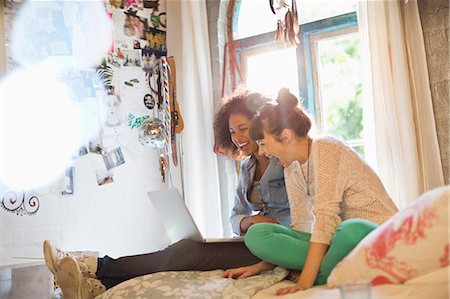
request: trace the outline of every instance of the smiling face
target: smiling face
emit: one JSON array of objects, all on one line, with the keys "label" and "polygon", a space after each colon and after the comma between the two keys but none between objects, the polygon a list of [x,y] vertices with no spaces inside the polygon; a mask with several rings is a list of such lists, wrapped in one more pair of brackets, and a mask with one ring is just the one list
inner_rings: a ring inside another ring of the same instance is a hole
[{"label": "smiling face", "polygon": [[292,161],[287,158],[286,151],[286,145],[282,143],[279,137],[272,134],[268,133],[264,130],[264,138],[257,141],[256,142],[259,147],[267,156],[276,157],[280,163],[285,167],[289,166]]},{"label": "smiling face", "polygon": [[258,152],[258,146],[255,141],[250,140],[249,133],[250,122],[251,120],[244,115],[235,113],[230,115],[229,120],[229,130],[231,139],[235,145],[239,148],[243,155],[248,156]]}]

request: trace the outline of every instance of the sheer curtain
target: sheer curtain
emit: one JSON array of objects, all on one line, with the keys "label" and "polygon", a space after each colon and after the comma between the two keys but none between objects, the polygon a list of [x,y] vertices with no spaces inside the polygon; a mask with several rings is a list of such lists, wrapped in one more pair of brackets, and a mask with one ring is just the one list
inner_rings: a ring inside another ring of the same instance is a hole
[{"label": "sheer curtain", "polygon": [[185,126],[181,139],[182,155],[184,196],[187,204],[200,229],[205,236],[222,236],[223,232],[220,199],[220,195],[217,160],[214,151],[214,137],[212,126],[214,114],[211,68],[210,60],[206,0],[191,1],[177,0],[167,0],[167,41],[168,55],[174,56],[177,69],[177,94]]},{"label": "sheer curtain", "polygon": [[374,146],[376,150],[377,170],[388,192],[401,208],[427,190],[444,184],[443,174],[435,125],[421,25],[416,0],[380,1],[359,1],[359,22],[362,45],[363,73],[367,76],[364,81],[364,96],[373,99],[372,113],[368,113],[368,119],[372,119],[374,126],[368,129],[374,134]]}]

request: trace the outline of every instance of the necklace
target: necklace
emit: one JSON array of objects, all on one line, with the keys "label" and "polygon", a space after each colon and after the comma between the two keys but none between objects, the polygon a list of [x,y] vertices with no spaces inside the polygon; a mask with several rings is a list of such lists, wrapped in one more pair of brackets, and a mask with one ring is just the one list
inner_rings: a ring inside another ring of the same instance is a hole
[{"label": "necklace", "polygon": [[300,164],[301,171],[306,185],[306,193],[309,197],[310,196],[309,181],[309,157],[310,145],[310,141],[308,138],[307,155],[307,173],[306,177],[305,174],[303,170],[303,168]]}]

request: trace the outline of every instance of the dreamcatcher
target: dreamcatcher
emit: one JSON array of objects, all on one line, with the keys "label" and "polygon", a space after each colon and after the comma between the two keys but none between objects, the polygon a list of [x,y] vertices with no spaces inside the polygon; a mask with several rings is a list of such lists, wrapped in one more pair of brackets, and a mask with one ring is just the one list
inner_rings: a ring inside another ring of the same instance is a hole
[{"label": "dreamcatcher", "polygon": [[299,24],[296,0],[292,0],[290,7],[287,3],[288,0],[270,0],[270,8],[273,13],[277,15],[278,19],[277,24],[277,28],[275,34],[275,40],[280,42],[283,46],[287,45],[291,46],[295,46],[300,43],[298,36],[299,30]]}]

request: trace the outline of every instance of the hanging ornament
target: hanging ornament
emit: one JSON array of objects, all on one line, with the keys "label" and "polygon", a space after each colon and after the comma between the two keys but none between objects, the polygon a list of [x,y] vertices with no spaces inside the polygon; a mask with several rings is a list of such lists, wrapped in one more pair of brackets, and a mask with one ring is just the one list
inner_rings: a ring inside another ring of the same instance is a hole
[{"label": "hanging ornament", "polygon": [[138,139],[141,144],[147,147],[158,149],[162,148],[166,145],[165,130],[164,124],[159,118],[154,118],[143,122],[139,128]]},{"label": "hanging ornament", "polygon": [[278,19],[274,39],[279,42],[284,46],[295,46],[301,42],[298,37],[299,29],[298,13],[297,10],[296,0],[292,0],[290,7],[286,2],[286,0],[269,0],[270,8],[273,13],[277,15]]}]

